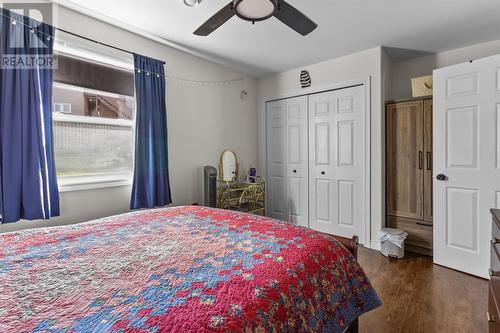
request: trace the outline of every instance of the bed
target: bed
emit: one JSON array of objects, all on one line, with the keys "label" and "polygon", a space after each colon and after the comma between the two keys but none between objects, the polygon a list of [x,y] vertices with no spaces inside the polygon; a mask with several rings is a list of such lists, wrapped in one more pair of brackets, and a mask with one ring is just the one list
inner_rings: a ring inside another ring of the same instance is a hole
[{"label": "bed", "polygon": [[134,212],[70,226],[28,230],[0,235],[0,332],[316,332],[357,332],[357,317],[377,307],[382,303],[355,258],[355,240],[331,236],[283,222],[258,216],[197,206],[186,206]]}]

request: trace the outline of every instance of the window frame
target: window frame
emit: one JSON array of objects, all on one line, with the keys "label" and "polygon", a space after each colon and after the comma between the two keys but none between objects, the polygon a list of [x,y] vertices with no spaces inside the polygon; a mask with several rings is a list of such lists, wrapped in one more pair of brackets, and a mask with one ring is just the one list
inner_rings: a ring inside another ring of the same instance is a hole
[{"label": "window frame", "polygon": [[[134,102],[134,108],[133,119],[129,120],[125,119],[99,118],[74,115],[51,111],[52,113],[52,124],[56,121],[61,122],[109,125],[124,127],[130,127],[132,134],[132,170],[129,172],[119,172],[106,174],[82,176],[56,176],[60,193],[116,187],[132,186],[135,149],[135,130],[137,106]],[[63,50],[54,50],[64,55],[73,57],[87,61],[96,62],[103,65],[129,71],[134,72],[132,64],[127,64],[125,60],[119,64],[122,66],[117,66],[116,59],[106,57],[102,55],[88,51],[83,53],[79,48],[73,50],[65,45]],[[70,85],[53,81],[53,86],[63,86],[70,87]],[[101,91],[85,88],[84,89],[90,92],[102,93]],[[114,95],[114,93],[108,93]]]}]

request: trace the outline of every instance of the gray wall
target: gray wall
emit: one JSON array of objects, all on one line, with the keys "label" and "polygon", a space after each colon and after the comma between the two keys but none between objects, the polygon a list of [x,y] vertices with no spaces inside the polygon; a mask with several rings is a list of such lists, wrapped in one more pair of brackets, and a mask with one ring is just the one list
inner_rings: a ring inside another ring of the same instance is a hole
[{"label": "gray wall", "polygon": [[[158,43],[65,8],[61,7],[59,12],[58,26],[78,34],[165,61],[167,75],[202,81],[211,80],[225,80],[244,78],[243,82],[237,82],[230,85],[212,86],[195,85],[171,80],[167,80],[167,102],[170,172],[173,200],[176,205],[202,201],[202,167],[207,164],[218,167],[219,155],[226,148],[232,148],[239,157],[242,171],[257,165],[257,107],[256,80],[236,71]],[[117,187],[61,193],[61,208],[62,216],[48,221],[24,221],[7,225],[0,225],[0,233],[27,228],[69,224],[129,211],[130,186]],[[248,90],[248,96],[243,100],[239,98],[242,89]]]},{"label": "gray wall", "polygon": [[447,51],[407,60],[393,63],[392,65],[391,94],[390,99],[398,100],[411,98],[411,78],[429,75],[432,75],[433,70],[439,68],[461,63],[471,60],[485,57],[500,54],[500,40],[489,42]]}]

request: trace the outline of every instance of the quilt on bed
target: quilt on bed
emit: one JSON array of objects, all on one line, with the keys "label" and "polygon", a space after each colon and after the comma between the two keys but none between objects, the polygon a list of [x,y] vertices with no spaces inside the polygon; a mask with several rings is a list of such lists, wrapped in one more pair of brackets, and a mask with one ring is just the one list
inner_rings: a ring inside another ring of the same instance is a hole
[{"label": "quilt on bed", "polygon": [[275,220],[246,214],[193,206],[161,209],[131,213],[71,226],[25,231],[0,235],[0,332],[342,332],[356,317],[382,304],[363,271],[350,253],[330,236]]}]

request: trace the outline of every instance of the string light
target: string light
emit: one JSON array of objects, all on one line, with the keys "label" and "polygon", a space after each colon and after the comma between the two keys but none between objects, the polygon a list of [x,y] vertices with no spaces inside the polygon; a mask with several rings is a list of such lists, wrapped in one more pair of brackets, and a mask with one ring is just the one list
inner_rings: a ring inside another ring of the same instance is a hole
[{"label": "string light", "polygon": [[166,76],[167,79],[172,81],[190,84],[205,86],[216,86],[229,85],[236,82],[240,82],[244,80],[243,78],[215,81],[202,81],[186,79],[170,76]]},{"label": "string light", "polygon": [[[241,78],[226,80],[218,80],[212,81],[206,80],[202,81],[196,80],[186,79],[178,77],[161,75],[162,74],[147,71],[139,69],[136,69],[138,73],[146,72],[147,75],[154,74],[158,78],[162,76],[171,81],[189,84],[204,86],[218,86],[229,85],[238,82],[245,81]],[[12,18],[0,12],[0,15],[5,17],[11,19],[11,24],[15,25],[19,23],[30,29],[30,32],[33,33],[37,32],[45,36],[47,41],[50,41],[51,39],[60,40],[40,30],[23,23],[23,22]],[[62,41],[64,45],[66,45],[66,41]]]}]

